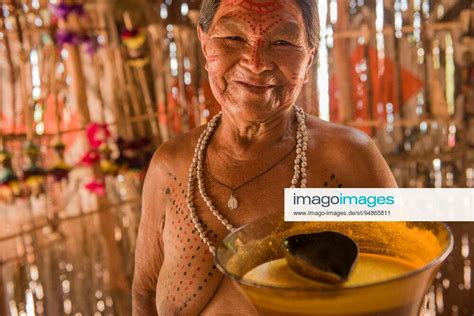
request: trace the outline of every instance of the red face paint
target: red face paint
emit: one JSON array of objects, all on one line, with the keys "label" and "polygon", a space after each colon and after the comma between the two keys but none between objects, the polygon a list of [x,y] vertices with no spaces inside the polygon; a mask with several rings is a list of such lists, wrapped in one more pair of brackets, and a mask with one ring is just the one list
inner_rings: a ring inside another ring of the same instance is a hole
[{"label": "red face paint", "polygon": [[236,0],[234,5],[237,5],[245,9],[256,13],[262,15],[268,14],[276,11],[282,8],[283,8],[283,4],[281,2],[277,0],[273,1],[266,1],[244,0]]}]

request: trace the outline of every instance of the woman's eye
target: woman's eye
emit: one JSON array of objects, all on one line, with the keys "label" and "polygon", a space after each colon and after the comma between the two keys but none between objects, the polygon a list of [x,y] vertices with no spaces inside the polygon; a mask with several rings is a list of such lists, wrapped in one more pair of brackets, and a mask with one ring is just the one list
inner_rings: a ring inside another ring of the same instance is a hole
[{"label": "woman's eye", "polygon": [[235,41],[244,41],[242,40],[244,39],[239,36],[228,36],[224,38],[230,40]]},{"label": "woman's eye", "polygon": [[275,41],[274,44],[280,46],[293,46],[293,44],[287,41],[283,40],[277,40],[279,41]]}]

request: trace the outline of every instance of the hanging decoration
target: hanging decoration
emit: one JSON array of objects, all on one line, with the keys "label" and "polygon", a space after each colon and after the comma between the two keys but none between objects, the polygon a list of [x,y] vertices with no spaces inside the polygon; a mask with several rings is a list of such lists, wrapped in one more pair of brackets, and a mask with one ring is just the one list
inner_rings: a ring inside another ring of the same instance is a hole
[{"label": "hanging decoration", "polygon": [[22,181],[24,182],[25,186],[25,191],[27,195],[31,195],[36,197],[43,193],[45,189],[44,184],[46,172],[43,168],[39,166],[40,151],[39,147],[32,142],[31,141],[27,141],[24,146],[24,150],[27,157],[27,163],[25,168],[23,171]]},{"label": "hanging decoration", "polygon": [[145,48],[146,42],[146,32],[142,29],[138,29],[128,26],[129,28],[126,27],[121,34],[121,39],[127,50],[128,63],[134,67],[143,67],[149,63],[149,58],[147,57]]},{"label": "hanging decoration", "polygon": [[20,185],[19,180],[14,171],[12,165],[11,154],[3,148],[0,152],[0,188],[2,199],[0,200],[4,201],[11,202],[14,197],[19,197],[21,194],[21,189]]},{"label": "hanging decoration", "polygon": [[55,152],[57,161],[54,165],[49,171],[49,174],[53,177],[54,181],[60,182],[68,179],[69,172],[71,171],[71,167],[65,161],[64,154],[66,146],[62,141],[58,139],[58,140],[53,143],[52,147]]}]

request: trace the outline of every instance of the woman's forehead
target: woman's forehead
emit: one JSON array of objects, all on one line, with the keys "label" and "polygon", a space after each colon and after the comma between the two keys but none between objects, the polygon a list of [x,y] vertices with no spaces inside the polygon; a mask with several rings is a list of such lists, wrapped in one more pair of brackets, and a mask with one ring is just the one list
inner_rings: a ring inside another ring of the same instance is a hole
[{"label": "woman's forehead", "polygon": [[266,0],[262,1],[256,0],[225,0],[221,2],[223,6],[228,5],[236,7],[240,7],[252,12],[254,12],[263,15],[272,13],[281,9],[288,3],[293,1],[288,1],[274,0],[270,1]]},{"label": "woman's forehead", "polygon": [[296,2],[296,0],[223,0],[220,5],[213,20],[214,24],[222,19],[228,21],[234,18],[237,22],[245,17],[250,17],[260,19],[267,19],[271,18],[273,21],[284,22],[292,22],[300,25],[304,28],[304,21],[300,7]]}]

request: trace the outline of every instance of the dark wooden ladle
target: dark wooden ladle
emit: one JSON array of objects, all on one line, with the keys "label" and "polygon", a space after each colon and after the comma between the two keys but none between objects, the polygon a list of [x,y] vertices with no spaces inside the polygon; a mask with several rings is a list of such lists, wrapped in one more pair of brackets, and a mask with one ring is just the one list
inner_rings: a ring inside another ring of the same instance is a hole
[{"label": "dark wooden ladle", "polygon": [[315,233],[295,235],[286,238],[283,242],[284,253],[288,264],[292,270],[301,275],[321,282],[339,285],[347,281],[354,267],[359,255],[359,249],[355,241],[343,234],[331,231],[324,231]]}]

